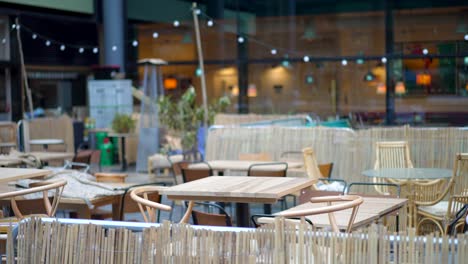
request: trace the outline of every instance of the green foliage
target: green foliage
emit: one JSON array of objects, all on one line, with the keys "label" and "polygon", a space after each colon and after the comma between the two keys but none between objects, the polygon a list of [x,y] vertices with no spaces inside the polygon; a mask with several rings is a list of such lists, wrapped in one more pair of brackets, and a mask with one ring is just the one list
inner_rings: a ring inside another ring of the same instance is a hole
[{"label": "green foliage", "polygon": [[[202,125],[204,118],[204,110],[202,106],[196,106],[196,93],[194,88],[190,87],[181,97],[180,100],[176,101],[169,97],[160,97],[158,101],[159,117],[160,122],[168,128],[175,135],[181,137],[182,141],[182,145],[184,149],[191,149],[194,145],[195,147],[197,130]],[[230,103],[229,97],[222,97],[208,106],[208,126],[213,123],[216,113],[224,111]]]},{"label": "green foliage", "polygon": [[124,114],[116,114],[112,122],[112,128],[114,132],[119,133],[129,133],[134,131],[135,127],[135,121],[131,116]]}]

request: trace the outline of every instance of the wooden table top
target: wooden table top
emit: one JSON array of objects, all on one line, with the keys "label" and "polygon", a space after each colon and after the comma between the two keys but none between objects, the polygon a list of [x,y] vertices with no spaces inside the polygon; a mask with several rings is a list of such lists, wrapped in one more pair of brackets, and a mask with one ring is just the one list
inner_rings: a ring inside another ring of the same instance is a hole
[{"label": "wooden table top", "polygon": [[[364,201],[360,206],[352,229],[354,229],[369,225],[376,221],[382,217],[391,213],[403,207],[407,203],[408,199],[394,198],[367,197],[363,197]],[[348,226],[349,218],[352,212],[352,209],[346,209],[348,210],[339,211],[334,213],[339,227],[344,229]],[[330,226],[328,214],[322,214],[318,215],[306,216],[316,227],[326,227]],[[323,207],[325,203],[312,203],[308,202],[303,204],[302,204],[284,211],[282,212],[287,212],[305,209]]]},{"label": "wooden table top", "polygon": [[74,153],[70,152],[28,152],[30,153],[26,153],[37,157],[38,158],[42,161],[62,160],[70,159],[70,160],[74,157]]},{"label": "wooden table top", "polygon": [[38,169],[15,168],[0,168],[0,183],[3,182],[7,182],[14,181],[22,179],[26,179],[40,177],[46,176],[52,172],[50,170]]},{"label": "wooden table top", "polygon": [[[256,164],[269,163],[282,162],[280,161],[258,161],[236,160],[212,160],[207,162],[213,170],[221,171],[226,170],[247,171],[251,165]],[[303,166],[303,162],[287,161],[288,168],[299,168]],[[206,164],[202,163],[195,163],[197,164],[192,164],[188,167],[191,168],[198,169],[196,168],[202,169],[206,168]],[[269,170],[282,169],[282,166],[278,165],[279,166],[271,165],[273,166],[264,167],[261,169]]]},{"label": "wooden table top", "polygon": [[170,187],[161,191],[161,194],[167,195],[169,199],[176,200],[210,201],[225,202],[258,203],[274,203],[282,197],[288,194],[294,193],[313,184],[313,181],[305,178],[269,177],[224,176],[212,176],[206,178]]}]

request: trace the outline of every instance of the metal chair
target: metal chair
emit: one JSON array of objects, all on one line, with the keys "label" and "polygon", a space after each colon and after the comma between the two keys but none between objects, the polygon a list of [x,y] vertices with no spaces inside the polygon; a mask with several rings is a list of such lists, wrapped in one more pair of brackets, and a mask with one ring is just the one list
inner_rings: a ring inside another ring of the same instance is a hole
[{"label": "metal chair", "polygon": [[204,162],[199,162],[202,164],[206,165],[206,168],[201,169],[197,168],[198,169],[189,168],[188,165],[181,167],[181,171],[183,180],[184,183],[200,179],[211,176],[213,176],[213,171],[211,167],[208,163]]},{"label": "metal chair", "polygon": [[[193,205],[191,209],[192,215],[193,224],[196,225],[222,226],[232,226],[232,222],[231,218],[226,211],[222,207],[218,205],[213,203],[197,202],[193,202],[192,205]],[[204,208],[203,210],[194,210],[195,206],[198,206]],[[220,214],[212,213],[213,209],[219,210]]]}]

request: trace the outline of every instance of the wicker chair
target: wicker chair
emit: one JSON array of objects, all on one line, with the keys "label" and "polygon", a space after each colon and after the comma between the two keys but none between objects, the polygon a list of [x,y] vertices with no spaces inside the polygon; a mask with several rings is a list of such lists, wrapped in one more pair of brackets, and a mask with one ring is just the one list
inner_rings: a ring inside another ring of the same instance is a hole
[{"label": "wicker chair", "polygon": [[[0,199],[10,199],[11,203],[11,207],[14,214],[17,219],[22,219],[26,217],[21,211],[17,203],[17,199],[25,195],[42,192],[42,196],[43,206],[45,210],[45,214],[40,214],[47,217],[52,217],[55,215],[63,190],[63,189],[67,182],[64,179],[59,181],[49,182],[43,182],[37,183],[34,187],[22,190],[14,191],[0,194]],[[35,209],[42,206],[36,204],[40,201],[38,199],[34,199],[29,202],[35,203],[34,204]],[[53,195],[52,202],[49,197],[49,190],[55,190]]]},{"label": "wicker chair", "polygon": [[307,176],[311,179],[315,181],[316,182],[312,185],[312,189],[316,190],[320,190],[319,189],[316,184],[316,183],[320,181],[324,183],[324,184],[328,184],[331,182],[337,181],[342,183],[346,188],[346,183],[344,180],[328,178],[329,177],[325,178],[321,171],[317,162],[315,153],[312,148],[309,147],[302,149],[304,161],[304,166]]},{"label": "wicker chair", "polygon": [[[449,181],[439,180],[428,182],[417,182],[413,183],[414,191],[414,199],[416,207],[416,213],[418,217],[417,224],[417,229],[421,232],[428,231],[427,224],[434,224],[440,233],[447,233],[448,227],[450,223],[455,217],[456,213],[466,204],[468,204],[468,153],[460,153],[456,155],[453,174]],[[460,219],[460,221],[454,226],[458,227],[464,225],[464,219]],[[448,201],[443,200],[448,193],[449,195]]]},{"label": "wicker chair", "polygon": [[[410,158],[410,153],[408,143],[405,141],[390,141],[386,142],[376,142],[376,160],[374,165],[374,169],[389,168],[413,168],[412,162]],[[373,178],[373,183],[390,183],[397,184],[403,186],[407,184],[407,181],[403,180],[387,179],[377,178]],[[387,185],[375,185],[376,191],[383,195],[392,194],[390,189],[385,186]]]}]

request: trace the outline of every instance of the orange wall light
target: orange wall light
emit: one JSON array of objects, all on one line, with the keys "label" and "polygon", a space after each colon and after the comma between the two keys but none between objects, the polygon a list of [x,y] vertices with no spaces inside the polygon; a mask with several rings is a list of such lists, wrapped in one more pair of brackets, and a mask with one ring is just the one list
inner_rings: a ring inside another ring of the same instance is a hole
[{"label": "orange wall light", "polygon": [[172,90],[177,88],[178,84],[178,80],[176,78],[172,78],[172,77],[170,78],[165,78],[164,81],[164,88],[168,90]]}]

